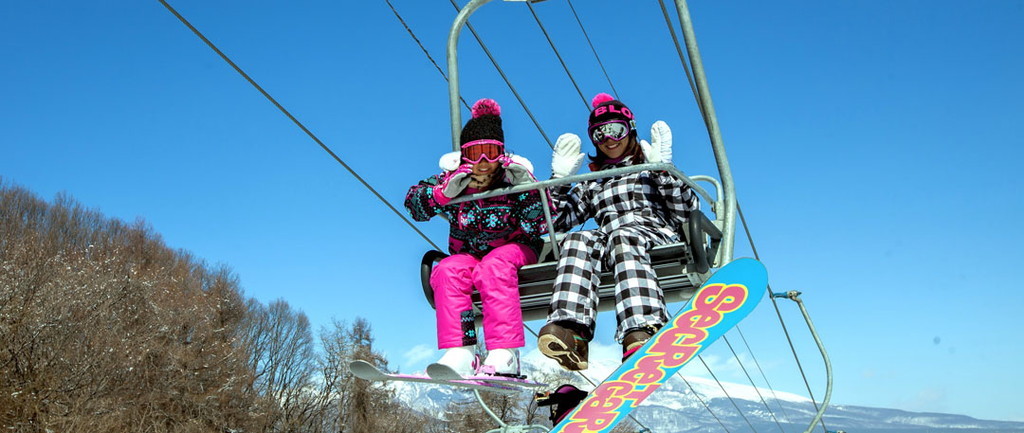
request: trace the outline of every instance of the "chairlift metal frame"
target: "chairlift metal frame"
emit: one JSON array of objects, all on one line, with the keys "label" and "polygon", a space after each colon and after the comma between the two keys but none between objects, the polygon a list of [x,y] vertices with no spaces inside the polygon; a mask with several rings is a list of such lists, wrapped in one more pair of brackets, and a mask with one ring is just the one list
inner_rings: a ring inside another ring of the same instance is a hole
[{"label": "chairlift metal frame", "polygon": [[[717,131],[717,121],[708,121],[712,144],[721,180],[705,175],[689,177],[670,164],[645,164],[598,172],[581,174],[460,197],[451,202],[457,203],[495,196],[533,190],[541,191],[546,223],[549,230],[548,240],[538,264],[526,266],[520,270],[520,297],[524,320],[542,319],[546,313],[546,299],[550,298],[554,276],[554,263],[559,257],[556,242],[560,239],[553,226],[547,196],[547,187],[632,173],[645,170],[659,170],[668,172],[689,185],[708,203],[716,217],[712,220],[700,211],[693,211],[688,228],[681,235],[681,243],[657,247],[652,250],[652,264],[655,268],[667,302],[684,301],[709,277],[711,269],[722,266],[733,259],[736,202],[731,172],[720,135]],[[447,44],[447,60],[452,140],[452,151],[459,151],[462,122],[459,85],[458,46],[459,35],[473,13],[491,0],[472,0],[458,12],[450,31]],[[433,290],[428,283],[433,264],[447,256],[443,252],[432,250],[424,254],[421,264],[421,280],[425,296],[433,308]],[[689,29],[684,31],[690,56],[694,59],[700,58],[694,39],[685,0],[675,0],[680,20]],[[603,275],[599,295],[601,301],[611,300],[615,294],[610,275]],[[708,95],[706,78],[698,62],[693,66],[698,85],[705,89],[700,93]],[[702,112],[713,114],[710,97],[706,96],[702,99]],[[714,188],[714,197],[698,185],[698,181],[710,183]],[[598,302],[599,310],[604,311],[614,306],[614,302]],[[474,303],[479,308],[479,297],[475,294]]]},{"label": "chairlift metal frame", "polygon": [[[716,217],[712,221],[699,211],[692,212],[688,228],[680,234],[684,241],[678,244],[661,246],[651,250],[651,257],[667,302],[688,300],[710,275],[713,268],[721,267],[733,260],[737,206],[734,182],[715,113],[687,5],[686,0],[674,0],[698,93],[698,100],[708,131],[719,174],[719,179],[705,175],[687,176],[671,164],[645,164],[548,180],[455,198],[452,204],[495,196],[534,190],[541,191],[548,231],[547,253],[542,253],[541,263],[524,267],[519,271],[521,300],[524,321],[544,318],[552,287],[554,263],[546,259],[549,254],[558,260],[558,237],[553,228],[547,193],[547,187],[650,170],[666,171],[687,184],[709,204]],[[458,63],[458,40],[462,29],[475,11],[492,0],[471,0],[458,14],[450,30],[447,46],[448,80],[453,151],[460,151],[461,115]],[[424,255],[421,264],[421,279],[425,295],[432,308],[434,304],[433,290],[428,281],[434,264],[447,255],[432,249]],[[480,403],[500,427],[489,432],[513,433],[537,430],[547,431],[545,427],[536,425],[523,426],[506,424],[490,410],[481,398],[478,391],[474,391]],[[603,276],[599,296],[604,301],[613,297],[614,283]],[[714,186],[715,196],[711,195],[695,182],[705,182]],[[819,420],[827,405],[827,398],[808,430]],[[599,310],[606,310],[613,302],[599,302]],[[545,0],[503,0],[535,3]],[[480,308],[479,296],[475,295],[474,306]],[[827,389],[831,392],[831,373]],[[821,347],[827,365],[827,356]]]}]

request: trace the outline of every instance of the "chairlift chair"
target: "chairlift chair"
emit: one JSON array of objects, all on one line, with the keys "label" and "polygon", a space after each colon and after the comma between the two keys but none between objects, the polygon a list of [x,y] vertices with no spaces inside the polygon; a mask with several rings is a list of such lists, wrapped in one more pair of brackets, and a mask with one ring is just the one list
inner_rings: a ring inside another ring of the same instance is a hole
[{"label": "chairlift chair", "polygon": [[[709,219],[701,210],[690,211],[686,229],[682,230],[680,242],[658,246],[650,250],[651,263],[657,275],[667,303],[687,301],[710,275],[711,269],[720,266],[720,251],[723,235],[717,224]],[[520,303],[524,320],[538,320],[546,317],[556,275],[556,268],[559,254],[555,251],[551,237],[547,236],[540,258],[540,263],[525,266],[518,271],[519,281]],[[543,190],[552,185],[569,183],[639,171],[662,169],[690,184],[696,193],[712,203],[711,209],[717,209],[719,203],[712,201],[711,197],[691,179],[669,164],[643,164],[601,172],[581,174],[460,197],[451,202],[455,203],[528,190]],[[440,251],[430,250],[423,255],[420,268],[421,282],[427,302],[434,308],[434,293],[429,281],[434,265],[448,255]],[[605,271],[600,276],[598,311],[607,311],[614,307],[615,281],[611,272]],[[542,199],[549,232],[553,232],[548,201]],[[483,311],[479,293],[474,293],[472,297],[478,311]],[[556,240],[560,241],[563,235],[556,233]]]}]

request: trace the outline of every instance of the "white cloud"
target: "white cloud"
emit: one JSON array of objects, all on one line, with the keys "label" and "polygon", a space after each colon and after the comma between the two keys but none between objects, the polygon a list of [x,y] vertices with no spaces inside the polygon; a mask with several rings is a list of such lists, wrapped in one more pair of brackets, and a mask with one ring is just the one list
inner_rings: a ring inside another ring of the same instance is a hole
[{"label": "white cloud", "polygon": [[433,346],[422,344],[412,347],[403,354],[404,364],[407,365],[417,365],[424,361],[431,359],[436,356],[437,351]]},{"label": "white cloud", "polygon": [[942,413],[949,410],[946,389],[932,387],[928,388],[920,389],[917,394],[902,401],[897,401],[895,407],[908,408],[906,410],[926,412],[938,412]]}]

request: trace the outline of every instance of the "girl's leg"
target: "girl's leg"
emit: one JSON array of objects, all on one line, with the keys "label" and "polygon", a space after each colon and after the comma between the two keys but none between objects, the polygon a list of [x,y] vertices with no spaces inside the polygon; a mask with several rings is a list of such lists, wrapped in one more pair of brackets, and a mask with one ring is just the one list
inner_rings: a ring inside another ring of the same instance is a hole
[{"label": "girl's leg", "polygon": [[673,241],[673,234],[642,226],[630,226],[620,228],[609,233],[607,240],[607,254],[604,261],[613,269],[616,282],[616,316],[618,325],[615,336],[616,341],[622,341],[626,331],[647,326],[659,327],[667,322],[668,318],[664,301],[664,295],[658,284],[657,275],[651,266],[648,252],[652,247]]},{"label": "girl's leg", "polygon": [[549,309],[548,322],[539,332],[538,347],[542,354],[557,361],[561,367],[571,371],[588,369],[588,343],[593,339],[598,301],[597,288],[600,282],[601,262],[600,258],[603,254],[605,233],[598,231],[580,231],[568,234],[562,244],[562,255],[557,267],[553,294]]},{"label": "girl's leg", "polygon": [[600,259],[604,254],[604,250],[606,234],[596,230],[589,230],[569,233],[562,242],[562,255],[557,265],[553,296],[549,308],[548,323],[561,322],[573,322],[581,328],[591,331],[585,337],[588,341],[592,338],[596,319],[598,299],[597,288],[600,282],[600,275],[602,263]]},{"label": "girl's leg", "polygon": [[472,274],[474,269],[479,263],[478,259],[468,254],[457,254],[442,259],[434,268],[431,274],[430,283],[434,291],[438,345],[438,349],[476,345],[475,319],[473,314],[470,296],[473,290]]},{"label": "girl's leg", "polygon": [[522,315],[520,305],[517,269],[528,264],[536,263],[538,257],[529,247],[516,243],[510,243],[494,249],[483,258],[473,272],[473,283],[480,293],[483,306],[483,325],[486,345],[488,350],[524,347],[525,343]]}]

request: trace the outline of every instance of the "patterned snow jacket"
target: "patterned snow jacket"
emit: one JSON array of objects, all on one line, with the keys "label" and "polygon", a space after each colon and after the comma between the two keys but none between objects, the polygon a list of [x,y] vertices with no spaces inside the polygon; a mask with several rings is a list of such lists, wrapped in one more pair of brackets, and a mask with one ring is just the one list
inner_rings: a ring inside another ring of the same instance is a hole
[{"label": "patterned snow jacket", "polygon": [[[480,258],[498,246],[513,242],[527,246],[539,255],[543,240],[539,237],[547,231],[540,196],[536,190],[454,204],[441,205],[435,198],[435,189],[440,195],[440,184],[446,174],[442,173],[423,180],[409,189],[405,201],[405,206],[415,221],[426,221],[437,214],[445,217],[450,222],[449,249],[450,254],[467,253]],[[503,188],[511,186],[500,179],[496,188]],[[467,188],[465,194],[480,192],[472,188]]]},{"label": "patterned snow jacket", "polygon": [[[593,218],[601,231],[608,233],[620,227],[635,225],[669,229],[677,234],[685,230],[690,211],[699,209],[698,197],[687,184],[666,172],[657,171],[642,171],[619,176],[586,181],[573,185],[560,185],[551,193],[558,215],[554,223],[555,231],[564,232]],[[621,162],[600,167],[604,169],[616,168],[631,165],[629,157]]]}]

